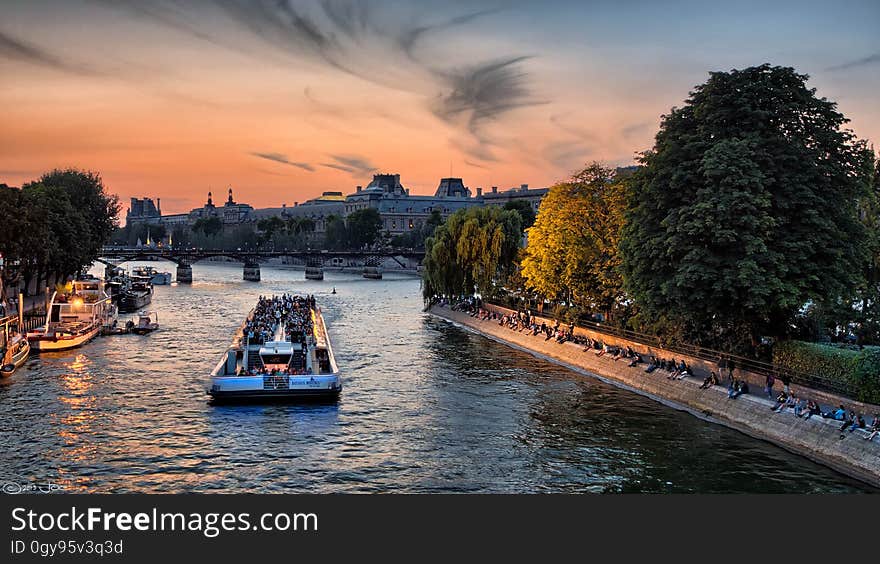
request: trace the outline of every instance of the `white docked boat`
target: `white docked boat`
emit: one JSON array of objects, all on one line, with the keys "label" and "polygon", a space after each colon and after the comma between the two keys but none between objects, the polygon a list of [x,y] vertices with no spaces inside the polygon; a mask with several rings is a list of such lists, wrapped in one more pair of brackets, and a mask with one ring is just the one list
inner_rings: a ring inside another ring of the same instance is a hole
[{"label": "white docked boat", "polygon": [[321,311],[316,305],[313,297],[284,295],[261,298],[237,331],[232,343],[212,372],[207,392],[214,401],[325,399],[337,399],[342,389],[341,379]]},{"label": "white docked boat", "polygon": [[68,292],[54,292],[50,303],[46,324],[42,327],[28,333],[27,338],[32,348],[39,351],[59,351],[74,348],[85,344],[106,329],[116,324],[117,310],[111,301],[111,297],[106,293],[103,280],[92,277],[84,277],[72,282],[72,289]]}]

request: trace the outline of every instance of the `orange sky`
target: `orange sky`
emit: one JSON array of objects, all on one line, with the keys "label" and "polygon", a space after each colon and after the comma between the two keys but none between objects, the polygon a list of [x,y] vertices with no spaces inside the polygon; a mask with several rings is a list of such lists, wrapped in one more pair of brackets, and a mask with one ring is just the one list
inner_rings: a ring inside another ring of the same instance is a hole
[{"label": "orange sky", "polygon": [[[837,101],[861,138],[880,139],[880,116],[876,104],[880,60],[875,25],[878,8],[870,2],[853,2],[844,21],[832,10],[807,16],[776,8],[745,12],[694,11],[688,2],[626,11],[612,2],[473,2],[427,3],[298,2],[280,11],[274,2],[252,4],[167,1],[35,0],[3,3],[0,25],[0,181],[17,186],[52,168],[70,166],[98,171],[126,206],[130,196],[160,197],[164,213],[182,212],[202,203],[209,188],[219,195],[232,185],[237,200],[259,207],[291,205],[332,189],[347,193],[370,181],[373,171],[398,172],[413,193],[432,193],[442,175],[462,176],[469,187],[548,186],[590,159],[616,165],[631,164],[634,153],[649,148],[661,114],[683,101],[691,87],[706,80],[707,72],[768,62],[791,65],[811,75],[819,93]],[[686,38],[669,26],[671,21],[689,30]]]}]

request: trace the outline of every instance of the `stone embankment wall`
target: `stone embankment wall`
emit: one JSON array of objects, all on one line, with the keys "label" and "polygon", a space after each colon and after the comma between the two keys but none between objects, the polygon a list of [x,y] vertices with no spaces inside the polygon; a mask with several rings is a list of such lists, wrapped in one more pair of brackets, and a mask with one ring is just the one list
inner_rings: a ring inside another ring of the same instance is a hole
[{"label": "stone embankment wall", "polygon": [[[650,346],[581,327],[575,327],[575,334],[587,336],[613,346],[629,347],[645,356],[645,361],[652,355],[666,359],[684,360],[692,369],[693,375],[703,378],[713,371],[720,373],[717,364],[657,347]],[[880,406],[862,402],[824,391],[792,384],[790,388],[797,396],[812,399],[825,406],[838,406],[842,404],[849,410],[854,410],[868,417],[880,411]],[[740,369],[735,369],[734,377],[748,382],[753,393],[759,393],[766,387],[766,376]],[[515,313],[514,310],[488,304],[484,307],[501,315]],[[544,322],[551,326],[555,325],[555,320],[536,316],[538,324]],[[774,385],[776,395],[782,390],[782,383],[777,379]],[[718,374],[720,379],[726,379],[728,374]]]},{"label": "stone embankment wall", "polygon": [[[763,392],[764,378],[753,385],[749,376],[752,393],[730,400],[724,386],[700,389],[704,377],[694,376],[681,380],[669,380],[663,372],[645,373],[645,365],[630,368],[627,361],[601,357],[573,343],[558,343],[530,333],[514,331],[491,320],[481,321],[464,313],[440,307],[433,307],[431,313],[469,328],[492,339],[605,381],[643,394],[676,408],[686,410],[697,416],[741,431],[754,437],[766,440],[880,487],[880,436],[869,442],[862,440],[865,431],[839,432],[840,422],[815,416],[808,420],[796,417],[791,410],[776,414],[770,410],[774,403]],[[638,344],[597,334],[593,337],[615,345],[631,346],[636,350],[669,358],[682,356],[647,348]],[[685,362],[702,370],[716,368],[704,366],[702,361],[685,357]],[[804,394],[814,397],[819,394],[801,389]],[[579,330],[587,335],[592,332]],[[848,407],[853,402],[844,402]]]}]

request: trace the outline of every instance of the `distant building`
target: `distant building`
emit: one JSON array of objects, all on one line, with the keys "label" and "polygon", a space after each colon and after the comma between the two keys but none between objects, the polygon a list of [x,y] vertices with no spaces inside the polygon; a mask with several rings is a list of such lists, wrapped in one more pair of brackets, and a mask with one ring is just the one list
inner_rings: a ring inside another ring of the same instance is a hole
[{"label": "distant building", "polygon": [[463,183],[462,178],[442,178],[434,196],[411,196],[409,190],[400,183],[400,174],[377,174],[366,188],[357,187],[356,192],[347,196],[345,200],[345,216],[361,209],[373,208],[378,211],[382,219],[382,229],[393,235],[398,235],[421,227],[435,210],[444,218],[460,209],[483,204],[480,199],[471,197],[471,191]]},{"label": "distant building", "polygon": [[238,203],[234,201],[232,188],[228,189],[228,199],[221,208],[214,205],[211,192],[208,192],[208,198],[206,203],[203,207],[192,209],[189,214],[189,222],[192,223],[200,219],[207,219],[213,217],[218,217],[225,225],[246,223],[254,220],[253,212],[254,208],[247,204]]},{"label": "distant building", "polygon": [[227,200],[222,206],[215,205],[210,191],[205,205],[182,214],[161,215],[158,198],[155,206],[150,198],[134,199],[126,216],[128,222],[161,223],[167,226],[191,225],[200,219],[219,217],[225,226],[255,222],[261,219],[276,216],[286,219],[309,217],[315,222],[315,233],[321,235],[326,231],[327,221],[332,216],[345,217],[361,209],[372,208],[379,212],[382,222],[382,230],[393,235],[399,235],[420,228],[435,211],[445,218],[460,209],[476,206],[503,205],[507,202],[521,200],[529,202],[536,212],[548,188],[530,189],[527,184],[501,191],[494,187],[486,194],[478,187],[474,195],[461,178],[441,178],[433,196],[412,195],[401,182],[399,174],[376,174],[366,187],[357,186],[355,192],[346,196],[342,191],[325,191],[321,196],[290,206],[256,209],[247,204],[237,203],[230,187]]},{"label": "distant building", "polygon": [[481,194],[481,189],[478,189],[479,197],[482,197],[486,205],[497,205],[502,206],[511,201],[524,201],[528,202],[536,213],[541,202],[548,192],[549,188],[544,188],[530,189],[527,184],[522,184],[519,188],[512,188],[499,192],[497,187],[492,187],[491,191],[485,194]]},{"label": "distant building", "polygon": [[154,204],[152,198],[130,198],[130,206],[126,213],[126,224],[148,223],[153,224],[157,224],[161,222],[161,216],[160,199],[156,199],[156,204]]},{"label": "distant building", "polygon": [[283,219],[308,217],[315,222],[315,233],[321,235],[325,232],[327,220],[330,216],[344,217],[345,213],[345,197],[341,191],[325,191],[322,195],[302,203],[295,202],[293,207],[284,204],[279,208],[263,208],[254,210],[254,216],[256,220],[276,216]]}]

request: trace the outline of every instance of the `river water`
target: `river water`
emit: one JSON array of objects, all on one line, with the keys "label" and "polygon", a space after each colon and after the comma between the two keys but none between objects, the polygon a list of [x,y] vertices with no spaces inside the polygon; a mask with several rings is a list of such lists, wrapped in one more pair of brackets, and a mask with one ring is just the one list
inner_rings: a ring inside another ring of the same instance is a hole
[{"label": "river water", "polygon": [[[302,270],[263,266],[261,283],[243,282],[241,264],[203,262],[193,266],[193,285],[157,286],[151,308],[159,311],[160,330],[148,336],[124,335],[100,338],[75,351],[34,356],[17,374],[0,382],[0,479],[6,490],[50,482],[71,491],[110,492],[840,492],[873,491],[870,487],[781,449],[498,344],[422,312],[419,281],[411,276],[386,274],[383,281],[364,280],[358,274],[327,272],[324,282],[305,281]],[[337,405],[210,406],[205,399],[206,378],[259,294],[314,293],[324,312],[345,386]],[[144,263],[174,271],[172,263]]]}]

